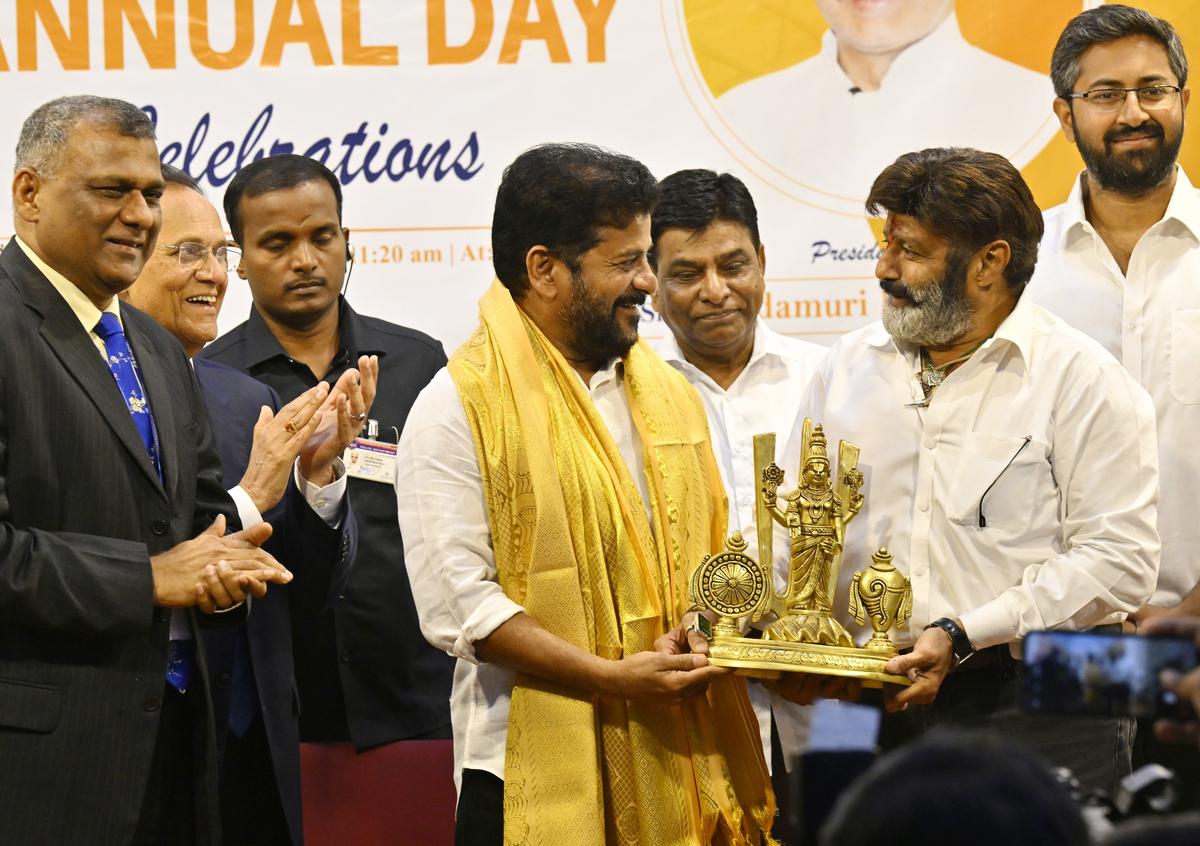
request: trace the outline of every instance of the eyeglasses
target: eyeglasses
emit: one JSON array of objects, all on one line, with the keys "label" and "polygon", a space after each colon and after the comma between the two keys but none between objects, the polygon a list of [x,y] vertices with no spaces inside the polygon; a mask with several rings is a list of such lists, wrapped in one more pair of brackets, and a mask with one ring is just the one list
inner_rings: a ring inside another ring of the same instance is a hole
[{"label": "eyeglasses", "polygon": [[1152,111],[1170,108],[1174,104],[1173,95],[1180,93],[1180,87],[1172,85],[1152,85],[1132,88],[1101,88],[1082,93],[1072,93],[1065,96],[1069,100],[1084,100],[1099,112],[1115,112],[1124,108],[1129,93],[1136,93],[1139,104],[1143,109]]},{"label": "eyeglasses", "polygon": [[199,268],[207,262],[210,253],[215,257],[218,264],[224,269],[237,266],[241,257],[241,250],[234,246],[224,245],[211,250],[206,246],[197,242],[184,242],[174,245],[162,245],[161,249],[170,254],[175,254],[182,269],[191,271]]}]

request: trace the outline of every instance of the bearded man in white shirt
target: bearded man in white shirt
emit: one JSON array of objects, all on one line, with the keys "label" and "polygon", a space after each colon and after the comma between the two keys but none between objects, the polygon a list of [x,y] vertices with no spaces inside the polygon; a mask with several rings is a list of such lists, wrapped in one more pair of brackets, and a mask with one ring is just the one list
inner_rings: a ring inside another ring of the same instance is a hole
[{"label": "bearded man in white shirt", "polygon": [[[1066,137],[1075,143],[1086,165],[1065,203],[1045,213],[1046,231],[1030,293],[1034,300],[1104,345],[1154,398],[1161,477],[1159,528],[1162,544],[1160,573],[1154,597],[1130,617],[1142,628],[1151,618],[1200,615],[1200,524],[1194,506],[1200,499],[1200,452],[1195,445],[1200,423],[1200,197],[1177,162],[1189,96],[1187,59],[1179,36],[1169,22],[1128,6],[1106,5],[1084,12],[1068,23],[1057,43],[1050,66],[1057,96],[1054,106]],[[1147,759],[1170,766],[1184,782],[1188,807],[1200,807],[1200,764],[1193,750],[1175,749],[1154,743],[1150,722],[1140,725],[1134,763]]]},{"label": "bearded man in white shirt", "polygon": [[[651,221],[651,262],[659,282],[652,302],[671,332],[655,348],[694,387],[703,402],[728,503],[728,534],[738,530],[752,543],[755,536],[755,506],[758,486],[754,478],[753,436],[765,432],[789,433],[808,383],[825,353],[823,346],[777,334],[759,317],[764,294],[765,250],[760,240],[755,203],[745,184],[731,174],[695,168],[674,173],[659,182],[660,197]],[[807,709],[773,696],[760,684],[751,684],[748,691],[758,719],[765,757],[772,762],[772,735],[776,738],[776,758],[771,769],[781,813],[773,835],[790,843],[783,828],[789,817],[786,772],[803,749],[808,719]],[[772,731],[772,710],[777,728]]]},{"label": "bearded man in white shirt", "polygon": [[[861,446],[866,504],[847,532],[844,574],[862,566],[879,546],[887,546],[912,583],[911,651],[889,661],[888,672],[910,676],[912,685],[888,697],[890,708],[908,708],[890,727],[908,733],[943,724],[991,729],[1035,749],[1055,765],[1069,767],[1086,786],[1112,790],[1130,767],[1131,724],[1128,720],[1074,718],[1059,720],[1020,712],[1020,639],[1033,629],[1115,627],[1150,597],[1157,573],[1157,462],[1150,396],[1096,343],[1021,295],[1035,265],[1043,218],[1019,172],[1003,156],[966,149],[931,149],[902,156],[876,179],[866,206],[871,214],[886,213],[884,250],[875,270],[884,293],[883,321],[850,333],[833,346],[802,412],[823,425],[830,442],[842,438]],[[794,435],[787,466],[797,466],[799,452]]]},{"label": "bearded man in white shirt", "polygon": [[1160,577],[1152,601],[1133,617],[1138,622],[1166,613],[1200,614],[1200,523],[1193,511],[1200,498],[1200,451],[1194,446],[1200,415],[1200,197],[1176,161],[1183,136],[1188,64],[1178,35],[1168,22],[1127,6],[1102,6],[1079,15],[1068,24],[1056,46],[1052,66],[1058,99],[1054,103],[1065,135],[1076,144],[1086,164],[1067,202],[1047,212],[1038,268],[1029,286],[1032,298],[1105,346],[1155,399],[1162,491],[1159,526],[1162,542]]},{"label": "bearded man in white shirt", "polygon": [[724,496],[700,400],[683,379],[637,337],[640,308],[657,283],[647,261],[657,182],[640,162],[587,145],[551,144],[526,151],[505,170],[497,195],[493,226],[494,284],[480,302],[480,326],[416,400],[398,448],[397,492],[405,556],[423,632],[431,642],[458,657],[451,702],[459,796],[455,842],[472,846],[505,843],[637,844],[648,843],[763,844],[775,809],[744,683],[706,662],[687,597],[688,577],[702,556],[722,548],[726,524]]},{"label": "bearded man in white shirt", "polygon": [[793,66],[747,81],[724,93],[716,102],[720,113],[741,139],[768,162],[809,187],[841,197],[863,199],[875,173],[902,152],[936,144],[969,146],[1001,152],[1023,166],[1053,137],[1054,127],[1043,106],[1052,96],[1049,80],[1043,75],[993,55],[967,42],[960,31],[952,0],[814,0],[828,27],[818,54]]}]

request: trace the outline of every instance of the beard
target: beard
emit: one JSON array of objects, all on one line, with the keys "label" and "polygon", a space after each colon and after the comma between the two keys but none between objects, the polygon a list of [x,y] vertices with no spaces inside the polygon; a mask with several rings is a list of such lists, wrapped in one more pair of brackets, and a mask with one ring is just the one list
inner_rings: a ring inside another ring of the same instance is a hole
[{"label": "beard", "polygon": [[945,347],[971,329],[975,311],[966,294],[966,269],[970,255],[953,250],[949,256],[942,277],[915,290],[901,281],[880,280],[880,286],[886,293],[909,300],[908,306],[898,307],[886,299],[883,304],[882,319],[884,327],[895,340],[918,347]]},{"label": "beard", "polygon": [[614,358],[623,357],[637,341],[638,335],[636,321],[632,330],[626,332],[617,315],[617,308],[628,305],[641,306],[647,300],[644,292],[634,290],[620,296],[609,307],[602,298],[590,289],[579,271],[572,270],[572,296],[564,311],[564,319],[571,331],[576,351],[590,363],[602,365]]},{"label": "beard", "polygon": [[[1173,170],[1183,138],[1183,123],[1174,138],[1168,141],[1161,125],[1151,120],[1137,127],[1117,127],[1105,133],[1102,148],[1092,147],[1076,135],[1076,145],[1087,168],[1104,190],[1127,196],[1141,196],[1162,184]],[[1160,140],[1158,147],[1131,151],[1115,154],[1112,149],[1113,143],[1131,135],[1151,134]]]}]

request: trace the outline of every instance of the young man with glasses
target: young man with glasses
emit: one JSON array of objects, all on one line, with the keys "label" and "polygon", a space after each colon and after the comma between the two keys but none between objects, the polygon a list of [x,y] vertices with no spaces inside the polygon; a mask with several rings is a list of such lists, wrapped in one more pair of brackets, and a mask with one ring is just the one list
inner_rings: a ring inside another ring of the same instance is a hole
[{"label": "young man with glasses", "polygon": [[[1066,202],[1046,213],[1046,232],[1030,294],[1040,303],[1104,345],[1151,395],[1155,403],[1161,476],[1160,520],[1161,564],[1157,588],[1149,603],[1130,617],[1140,626],[1155,616],[1200,614],[1200,523],[1193,513],[1200,496],[1200,453],[1194,446],[1200,415],[1200,197],[1177,162],[1189,98],[1187,57],[1172,24],[1133,7],[1106,5],[1082,13],[1066,25],[1052,56],[1052,75],[1058,97],[1053,106],[1067,138],[1076,144],[1086,165]],[[1170,765],[1190,764],[1190,804],[1200,804],[1200,764],[1190,749],[1190,760],[1170,760]],[[1151,739],[1149,724],[1138,735]]]},{"label": "young man with glasses", "polygon": [[1029,286],[1034,299],[1104,345],[1155,398],[1163,491],[1160,525],[1163,547],[1159,583],[1151,603],[1134,617],[1139,622],[1185,604],[1176,610],[1200,613],[1200,523],[1190,513],[1200,496],[1200,453],[1189,444],[1200,424],[1200,197],[1177,162],[1188,100],[1187,61],[1179,37],[1170,24],[1141,10],[1123,6],[1104,6],[1081,13],[1067,25],[1055,48],[1051,67],[1058,98],[1053,105],[1067,137],[1077,145],[1086,165],[1067,201],[1047,212],[1038,270]]},{"label": "young man with glasses", "polygon": [[332,388],[322,382],[283,407],[276,393],[253,378],[195,355],[217,335],[217,321],[231,268],[236,267],[241,253],[227,241],[215,209],[185,172],[163,165],[162,228],[151,258],[122,298],[155,319],[177,339],[193,362],[226,485],[242,480],[229,491],[245,528],[268,519],[275,531],[264,546],[297,576],[290,586],[257,599],[245,625],[202,632],[210,677],[218,748],[223,843],[227,844],[302,843],[298,714],[293,706],[291,607],[323,608],[346,581],[357,544],[357,526],[346,497],[347,478],[339,457],[358,429],[351,416],[368,406],[374,383],[374,371],[363,372],[361,387],[353,370]]}]

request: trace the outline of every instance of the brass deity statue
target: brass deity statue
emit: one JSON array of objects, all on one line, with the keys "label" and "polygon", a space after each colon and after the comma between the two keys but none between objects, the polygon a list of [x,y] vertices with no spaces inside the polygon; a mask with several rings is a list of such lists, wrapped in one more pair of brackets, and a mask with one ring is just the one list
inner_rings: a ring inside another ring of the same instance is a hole
[{"label": "brass deity statue", "polygon": [[[794,671],[855,677],[872,687],[885,682],[908,685],[909,679],[884,673],[883,666],[898,651],[886,632],[911,616],[911,589],[907,579],[895,568],[886,549],[879,549],[867,570],[855,572],[848,610],[860,625],[869,619],[874,635],[860,649],[835,614],[834,602],[839,580],[846,527],[863,506],[863,476],[858,467],[859,448],[845,441],[839,442],[837,473],[832,474],[824,430],[806,418],[802,428],[800,486],[780,495],[785,472],[774,463],[775,435],[757,435],[754,440],[756,478],[762,483],[757,507],[758,561],[749,556],[740,533],[734,533],[723,552],[705,558],[692,576],[691,595],[698,606],[719,615],[708,657],[714,665],[735,667],[744,674],[773,679]],[[772,571],[775,523],[787,529],[789,544],[788,578],[783,595],[774,593]],[[776,616],[758,639],[741,636],[744,623],[757,621],[772,611]]]},{"label": "brass deity statue", "polygon": [[833,615],[833,603],[838,581],[846,525],[860,510],[864,499],[859,491],[863,483],[862,473],[851,463],[857,459],[857,448],[843,442],[839,465],[842,475],[837,492],[830,484],[830,465],[826,450],[826,438],[820,425],[811,431],[810,421],[806,421],[803,445],[802,485],[785,496],[786,510],[778,507],[778,487],[785,474],[773,461],[761,474],[763,500],[769,515],[787,529],[790,542],[789,578],[782,615],[763,634],[765,640],[817,643],[853,647],[853,639]]}]

